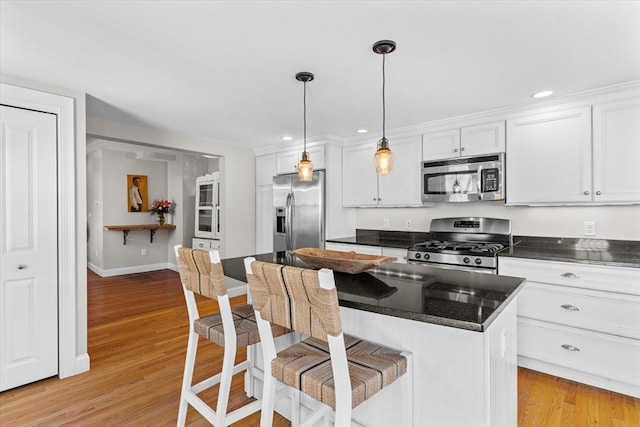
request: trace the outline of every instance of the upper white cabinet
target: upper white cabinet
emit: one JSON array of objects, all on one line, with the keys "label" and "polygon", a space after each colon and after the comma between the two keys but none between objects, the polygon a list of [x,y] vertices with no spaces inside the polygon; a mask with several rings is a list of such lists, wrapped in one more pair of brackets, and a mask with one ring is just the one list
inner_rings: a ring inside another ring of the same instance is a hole
[{"label": "upper white cabinet", "polygon": [[[276,154],[276,174],[282,174],[297,173],[297,166],[302,154],[302,150],[298,150],[296,151],[289,151]],[[321,169],[325,169],[325,146],[315,146],[313,147],[308,147],[309,159],[313,164],[313,170]]]},{"label": "upper white cabinet", "polygon": [[593,200],[600,202],[640,202],[640,98],[594,105],[593,113]]},{"label": "upper white cabinet", "polygon": [[390,140],[390,147],[394,154],[394,165],[392,174],[377,176],[374,163],[374,156],[376,149],[376,143],[370,143],[343,148],[343,205],[359,207],[372,206],[418,206],[422,205],[420,190],[421,180],[421,166],[420,162],[422,148],[420,135]]},{"label": "upper white cabinet", "polygon": [[272,184],[273,178],[276,174],[276,160],[275,162],[276,154],[267,154],[269,155],[256,156],[256,186],[267,185],[271,186]]},{"label": "upper white cabinet", "polygon": [[507,121],[506,170],[507,204],[565,203],[588,202],[592,200],[591,165],[591,107],[581,107],[551,112],[531,114]]},{"label": "upper white cabinet", "polygon": [[427,161],[434,160],[494,153],[505,151],[505,122],[501,121],[465,127],[432,133],[423,134],[423,160]]}]

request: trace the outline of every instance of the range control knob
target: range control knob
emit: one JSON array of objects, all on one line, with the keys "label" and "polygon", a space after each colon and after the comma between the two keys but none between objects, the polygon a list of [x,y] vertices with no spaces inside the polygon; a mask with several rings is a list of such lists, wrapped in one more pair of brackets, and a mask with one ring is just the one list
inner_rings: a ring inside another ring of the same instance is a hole
[{"label": "range control knob", "polygon": [[426,261],[427,260],[430,258],[430,255],[427,253],[424,253],[423,257]]},{"label": "range control knob", "polygon": [[466,265],[467,264],[470,262],[470,258],[468,257],[464,257],[463,261]]},{"label": "range control knob", "polygon": [[421,257],[421,255],[419,252],[415,254],[415,258],[418,259],[422,258]]},{"label": "range control knob", "polygon": [[483,262],[482,261],[481,258],[476,258],[475,261],[476,264],[479,265]]}]

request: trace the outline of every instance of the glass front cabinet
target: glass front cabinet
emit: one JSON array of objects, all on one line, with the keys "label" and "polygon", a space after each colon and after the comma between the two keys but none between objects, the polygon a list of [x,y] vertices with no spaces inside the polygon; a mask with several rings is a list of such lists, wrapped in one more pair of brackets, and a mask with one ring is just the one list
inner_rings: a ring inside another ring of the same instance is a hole
[{"label": "glass front cabinet", "polygon": [[219,172],[215,172],[196,178],[196,201],[195,224],[195,236],[200,238],[219,239],[221,231],[220,226],[220,187]]}]

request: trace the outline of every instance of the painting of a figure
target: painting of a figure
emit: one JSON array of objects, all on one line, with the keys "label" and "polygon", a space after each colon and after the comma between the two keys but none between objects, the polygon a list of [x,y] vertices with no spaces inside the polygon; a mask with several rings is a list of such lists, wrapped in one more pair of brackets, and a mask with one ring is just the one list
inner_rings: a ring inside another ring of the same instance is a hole
[{"label": "painting of a figure", "polygon": [[129,212],[148,212],[147,182],[147,176],[141,175],[127,175],[127,203]]}]

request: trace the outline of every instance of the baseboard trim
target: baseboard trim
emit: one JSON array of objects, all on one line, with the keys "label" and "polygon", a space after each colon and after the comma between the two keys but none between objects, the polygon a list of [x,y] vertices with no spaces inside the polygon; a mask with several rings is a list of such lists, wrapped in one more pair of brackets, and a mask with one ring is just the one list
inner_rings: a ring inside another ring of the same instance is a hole
[{"label": "baseboard trim", "polygon": [[168,269],[172,270],[177,271],[174,265],[167,263],[161,263],[128,267],[111,269],[102,269],[91,263],[88,263],[88,268],[95,273],[102,277],[108,277],[131,274]]}]

